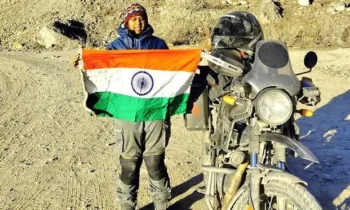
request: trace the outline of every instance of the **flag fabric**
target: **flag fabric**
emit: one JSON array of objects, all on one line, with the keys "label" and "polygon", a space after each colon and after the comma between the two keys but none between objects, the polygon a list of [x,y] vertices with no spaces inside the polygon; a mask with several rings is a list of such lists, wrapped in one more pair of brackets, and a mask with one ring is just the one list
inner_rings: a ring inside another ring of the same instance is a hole
[{"label": "flag fabric", "polygon": [[81,54],[82,58],[80,64],[84,86],[86,92],[85,107],[94,114],[98,116],[105,116],[128,121],[136,122],[145,121],[162,120],[176,114],[182,114],[186,113],[191,84],[193,77],[201,58],[201,49],[161,50],[99,50],[83,49]]}]

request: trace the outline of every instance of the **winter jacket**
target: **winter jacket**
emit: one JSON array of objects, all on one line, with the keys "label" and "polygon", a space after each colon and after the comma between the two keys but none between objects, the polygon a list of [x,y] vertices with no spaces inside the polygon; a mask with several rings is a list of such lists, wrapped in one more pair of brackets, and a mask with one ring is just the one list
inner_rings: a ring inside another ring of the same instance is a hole
[{"label": "winter jacket", "polygon": [[136,49],[168,49],[168,48],[164,40],[152,35],[154,31],[151,25],[148,25],[146,28],[137,38],[133,36],[124,24],[121,24],[117,31],[120,36],[112,42],[107,46],[107,50],[115,50]]}]

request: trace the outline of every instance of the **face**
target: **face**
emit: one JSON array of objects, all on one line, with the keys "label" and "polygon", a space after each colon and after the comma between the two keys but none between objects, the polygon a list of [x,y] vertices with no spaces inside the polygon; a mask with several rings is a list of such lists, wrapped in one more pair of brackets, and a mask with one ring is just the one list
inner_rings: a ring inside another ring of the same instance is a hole
[{"label": "face", "polygon": [[145,28],[146,23],[146,19],[142,16],[135,16],[130,19],[129,20],[127,24],[128,25],[128,29],[135,32],[136,35],[142,34],[141,33]]}]

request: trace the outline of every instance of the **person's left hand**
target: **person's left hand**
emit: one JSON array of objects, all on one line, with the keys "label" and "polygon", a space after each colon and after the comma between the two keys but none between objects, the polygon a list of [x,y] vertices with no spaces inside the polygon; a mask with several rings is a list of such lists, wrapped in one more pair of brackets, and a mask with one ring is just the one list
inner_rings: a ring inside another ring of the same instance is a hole
[{"label": "person's left hand", "polygon": [[80,54],[76,54],[78,55],[73,56],[72,60],[72,64],[74,68],[77,68],[79,64],[80,58]]}]

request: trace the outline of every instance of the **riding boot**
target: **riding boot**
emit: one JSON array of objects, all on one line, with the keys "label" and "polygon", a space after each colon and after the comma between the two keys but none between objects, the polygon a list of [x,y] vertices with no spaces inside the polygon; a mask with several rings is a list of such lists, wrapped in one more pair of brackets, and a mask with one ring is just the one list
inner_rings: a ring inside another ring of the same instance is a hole
[{"label": "riding boot", "polygon": [[124,184],[121,180],[118,180],[117,189],[117,196],[119,200],[120,208],[122,210],[135,210],[137,201],[137,186],[135,185],[128,185]]},{"label": "riding boot", "polygon": [[171,198],[171,189],[169,185],[169,181],[167,177],[164,177],[164,178],[158,181],[157,181],[150,179],[149,193],[153,200],[153,202],[155,210],[166,210],[168,206],[169,202]]}]

